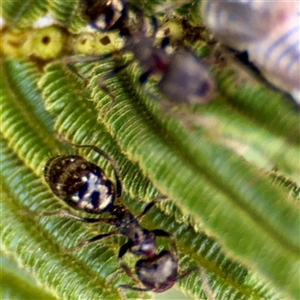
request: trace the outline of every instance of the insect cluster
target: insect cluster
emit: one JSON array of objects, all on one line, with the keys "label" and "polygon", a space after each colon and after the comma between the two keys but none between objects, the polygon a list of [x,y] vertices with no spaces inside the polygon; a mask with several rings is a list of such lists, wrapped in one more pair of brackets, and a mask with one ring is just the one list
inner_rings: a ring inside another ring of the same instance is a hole
[{"label": "insect cluster", "polygon": [[247,51],[251,62],[257,66],[270,82],[291,94],[298,103],[300,102],[300,6],[298,1],[277,1],[241,0],[233,1],[226,0],[224,1],[203,1],[202,6],[202,16],[205,24],[215,37],[225,44],[240,51]]},{"label": "insect cluster", "polygon": [[[116,227],[116,229],[106,234],[100,234],[79,244],[76,248],[79,248],[85,245],[115,234],[120,234],[125,236],[128,240],[119,250],[118,258],[120,265],[129,277],[138,282],[127,265],[123,260],[124,255],[129,251],[136,256],[142,258],[137,261],[135,268],[135,272],[139,280],[144,286],[143,288],[135,286],[125,285],[118,286],[121,288],[142,291],[151,291],[160,293],[170,288],[179,280],[190,274],[194,269],[188,270],[178,275],[178,256],[175,242],[172,236],[163,230],[157,229],[150,231],[140,225],[140,219],[160,200],[157,199],[151,202],[146,206],[141,214],[135,217],[121,202],[122,192],[122,186],[120,177],[114,162],[105,152],[93,146],[85,145],[73,145],[77,147],[86,147],[91,148],[104,157],[110,162],[114,172],[115,180],[115,184],[106,177],[103,171],[96,165],[77,155],[71,155],[67,156],[61,155],[55,157],[49,160],[45,167],[44,172],[45,179],[54,194],[64,201],[73,208],[93,214],[97,214],[107,212],[112,216],[108,218],[84,218],[74,215],[67,211],[63,210],[49,212],[45,212],[42,216],[52,216],[58,215],[73,219],[87,223],[94,223],[103,222]],[[163,250],[158,253],[156,243],[156,236],[168,238],[170,241],[170,250]]]},{"label": "insect cluster", "polygon": [[[142,69],[142,73],[139,80],[141,84],[145,83],[148,77],[153,74],[160,78],[158,84],[159,90],[168,101],[175,103],[205,103],[211,100],[215,91],[215,82],[211,76],[206,63],[185,47],[181,47],[169,55],[166,50],[168,43],[168,38],[163,39],[160,47],[155,46],[155,38],[157,31],[157,24],[156,20],[153,16],[152,21],[153,33],[149,36],[146,29],[145,20],[143,15],[139,8],[126,1],[116,0],[112,0],[103,5],[102,1],[85,2],[82,6],[83,13],[91,26],[98,30],[107,32],[118,29],[125,41],[121,53],[131,52],[135,58],[133,60],[139,62]],[[129,10],[135,14],[137,25],[137,29],[133,31],[129,23]],[[117,70],[124,69],[122,67]]]}]

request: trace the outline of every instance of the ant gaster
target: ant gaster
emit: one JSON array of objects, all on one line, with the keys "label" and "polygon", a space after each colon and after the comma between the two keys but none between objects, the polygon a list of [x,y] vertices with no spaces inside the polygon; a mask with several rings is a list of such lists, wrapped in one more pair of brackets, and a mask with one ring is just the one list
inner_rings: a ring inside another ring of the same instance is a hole
[{"label": "ant gaster", "polygon": [[[139,222],[144,215],[161,199],[166,197],[161,197],[149,203],[144,209],[142,213],[135,217],[121,202],[122,187],[121,180],[114,161],[103,150],[91,145],[78,145],[70,144],[76,147],[82,147],[91,148],[109,161],[114,172],[115,180],[115,184],[106,177],[102,169],[81,157],[76,155],[60,155],[53,158],[48,161],[44,169],[44,176],[46,181],[53,192],[57,196],[75,209],[87,212],[93,214],[98,214],[104,212],[110,212],[111,218],[83,218],[75,215],[65,210],[61,210],[43,213],[43,216],[52,216],[57,215],[73,219],[87,223],[92,223],[103,222],[116,227],[116,229],[106,234],[100,234],[88,240],[83,241],[74,248],[77,249],[85,245],[115,234],[122,234],[129,240],[119,249],[118,259],[121,266],[128,276],[138,283],[140,282],[145,286],[144,288],[127,285],[120,285],[120,288],[130,289],[138,291],[152,291],[158,293],[162,292],[170,288],[179,280],[190,274],[194,269],[186,271],[179,275],[178,272],[178,256],[175,242],[172,236],[163,230],[157,229],[149,231],[141,226]],[[130,268],[123,262],[123,257],[127,251],[131,251],[134,255],[142,257],[135,265],[135,271],[139,281],[133,276]],[[170,242],[170,250],[164,250],[157,254],[156,240],[157,236],[169,238]]]},{"label": "ant gaster", "polygon": [[[144,18],[140,9],[126,1],[118,0],[107,1],[105,6],[103,2],[95,1],[90,5],[90,1],[86,0],[83,12],[88,19],[91,26],[100,31],[106,31],[118,29],[121,35],[126,40],[121,52],[130,52],[134,55],[134,60],[139,62],[143,72],[140,78],[140,84],[145,83],[150,74],[154,74],[160,77],[158,84],[158,88],[162,93],[170,102],[179,103],[205,103],[211,100],[215,91],[215,82],[211,76],[206,63],[185,47],[181,47],[176,51],[169,55],[165,49],[168,44],[168,38],[163,39],[160,47],[154,46],[156,32],[158,28],[156,20],[153,16],[151,19],[153,27],[153,34],[148,36],[145,29]],[[133,32],[129,29],[128,22],[128,8],[137,14],[138,30]],[[76,58],[73,62],[84,61],[96,61],[97,59],[84,58],[80,59]],[[113,73],[117,72],[129,65],[132,61],[116,69]],[[106,58],[114,54],[104,55],[98,59]],[[68,66],[74,70],[71,65],[73,61],[69,61]],[[151,95],[152,98],[156,99],[155,95]]]}]

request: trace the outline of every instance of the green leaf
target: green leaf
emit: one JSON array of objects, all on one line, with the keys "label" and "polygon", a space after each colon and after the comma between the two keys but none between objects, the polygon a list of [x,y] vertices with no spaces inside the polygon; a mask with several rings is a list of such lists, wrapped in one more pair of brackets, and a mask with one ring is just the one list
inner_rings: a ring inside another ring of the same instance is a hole
[{"label": "green leaf", "polygon": [[[82,36],[74,34],[84,25],[78,1],[67,2],[56,0],[30,6],[31,1],[23,1],[19,15],[8,0],[1,4],[3,18],[8,22],[3,33],[9,34],[16,28],[29,26],[48,11],[60,25],[47,28],[47,35],[59,31],[63,32],[56,45],[62,49],[58,60],[43,62],[44,52],[53,52],[46,44],[34,53],[35,59],[24,51],[2,51],[18,57],[1,57],[1,230],[3,269],[2,277],[3,295],[13,295],[17,298],[96,299],[118,299],[122,297],[118,288],[120,284],[134,284],[121,270],[117,260],[119,248],[127,240],[121,236],[111,237],[74,252],[65,252],[83,240],[111,230],[109,226],[101,224],[87,225],[59,217],[41,217],[42,212],[68,207],[52,194],[43,177],[43,169],[48,160],[55,155],[76,153],[97,164],[113,179],[112,169],[103,158],[87,149],[75,149],[57,139],[57,133],[70,141],[80,144],[93,144],[104,150],[115,159],[121,176],[124,190],[123,203],[135,214],[140,213],[146,203],[160,194],[168,195],[168,200],[156,205],[143,219],[142,224],[147,229],[162,228],[174,236],[179,252],[181,271],[202,265],[215,299],[262,299],[297,298],[299,290],[299,110],[286,96],[273,90],[231,58],[222,68],[215,60],[211,60],[211,68],[218,86],[218,92],[209,104],[201,105],[179,105],[167,108],[153,99],[152,94],[161,99],[155,80],[150,80],[142,90],[138,80],[141,70],[136,62],[117,74],[112,71],[129,57],[100,60],[94,63],[80,62],[75,64],[79,75],[88,81],[87,87],[78,75],[70,71],[64,58],[71,51],[64,46],[75,43]],[[195,299],[207,297],[202,285],[201,271],[197,271],[175,285]],[[187,41],[197,53],[214,52],[205,40],[198,44]],[[192,11],[191,22],[196,25],[201,22],[193,8],[196,3],[184,6],[184,11]],[[163,1],[145,2],[144,9],[148,16]],[[149,298],[150,294],[141,295],[131,291],[122,291],[129,298]],[[26,28],[25,39],[36,33],[36,29]],[[128,253],[128,264],[134,266],[136,258]],[[159,248],[168,247],[166,241],[158,239]],[[15,47],[5,41],[1,47]],[[101,81],[106,89],[98,87]],[[12,290],[12,284],[19,287]],[[55,47],[54,41],[49,47]]]},{"label": "green leaf", "polygon": [[28,299],[37,300],[41,299],[48,300],[54,300],[55,298],[53,297],[46,291],[36,286],[35,279],[21,268],[19,266],[14,259],[7,256],[3,253],[1,253],[1,271],[0,276],[1,280],[1,299]]}]

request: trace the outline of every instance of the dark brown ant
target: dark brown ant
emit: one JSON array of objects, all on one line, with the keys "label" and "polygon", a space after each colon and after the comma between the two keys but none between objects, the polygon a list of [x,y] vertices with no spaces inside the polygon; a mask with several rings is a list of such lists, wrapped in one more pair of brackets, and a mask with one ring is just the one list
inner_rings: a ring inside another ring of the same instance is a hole
[{"label": "dark brown ant", "polygon": [[[164,38],[160,47],[155,47],[155,36],[158,28],[156,20],[153,16],[151,19],[153,30],[151,37],[147,35],[145,27],[145,20],[141,10],[130,3],[126,1],[116,0],[107,1],[105,6],[103,2],[95,1],[90,6],[89,1],[85,0],[83,12],[91,26],[100,31],[108,31],[118,29],[121,35],[125,40],[124,46],[120,51],[95,58],[84,57],[68,60],[68,66],[78,74],[72,64],[77,62],[90,61],[95,61],[110,57],[115,54],[130,52],[134,55],[134,59],[111,72],[113,74],[122,70],[133,61],[138,61],[143,71],[139,80],[141,84],[144,84],[150,75],[154,74],[159,77],[158,87],[161,92],[170,102],[177,103],[205,103],[211,100],[215,91],[215,82],[211,76],[206,63],[185,47],[181,47],[176,51],[170,54],[166,53],[166,47],[170,39]],[[135,32],[129,28],[128,19],[128,11],[129,9],[136,14],[138,24],[138,28]],[[150,95],[151,98],[157,99],[154,95]]]},{"label": "dark brown ant", "polygon": [[[85,218],[77,216],[65,210],[59,210],[51,212],[45,212],[41,216],[54,216],[56,215],[73,219],[87,223],[94,223],[103,222],[116,227],[116,229],[106,234],[100,234],[88,240],[85,240],[78,244],[73,250],[115,234],[121,234],[127,237],[128,241],[119,249],[118,260],[121,266],[128,276],[138,283],[140,282],[145,286],[144,288],[127,285],[120,285],[119,288],[141,291],[151,291],[159,293],[171,288],[176,282],[187,276],[197,268],[188,270],[178,275],[178,254],[174,239],[170,234],[161,229],[157,229],[149,231],[141,226],[139,222],[144,215],[159,201],[166,197],[160,197],[146,205],[142,213],[135,217],[121,202],[122,190],[121,180],[114,161],[103,150],[91,145],[70,145],[81,148],[83,147],[92,149],[109,161],[114,172],[115,180],[115,184],[106,177],[102,169],[81,157],[76,155],[60,155],[53,158],[48,161],[44,169],[44,176],[46,181],[53,193],[72,207],[77,210],[84,211],[93,214],[98,214],[104,212],[110,212],[111,218]],[[129,267],[124,263],[123,257],[128,250],[135,255],[142,257],[135,265],[135,272],[139,280],[134,277]],[[170,239],[170,250],[164,250],[157,254],[156,237],[164,237]]]}]

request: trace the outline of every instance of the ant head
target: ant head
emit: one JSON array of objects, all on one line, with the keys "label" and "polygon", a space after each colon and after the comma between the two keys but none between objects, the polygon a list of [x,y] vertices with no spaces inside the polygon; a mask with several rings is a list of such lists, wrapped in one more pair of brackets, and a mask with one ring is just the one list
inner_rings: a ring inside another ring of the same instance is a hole
[{"label": "ant head", "polygon": [[98,30],[103,31],[111,30],[116,29],[122,29],[124,20],[127,15],[126,3],[122,0],[82,0],[84,1],[82,5],[82,10],[84,14],[87,18],[91,26]]},{"label": "ant head", "polygon": [[178,261],[174,257],[169,251],[164,250],[150,259],[142,259],[137,262],[135,267],[137,276],[142,283],[151,291],[158,293],[164,292],[166,290],[170,289],[175,283],[177,279]]},{"label": "ant head", "polygon": [[91,213],[98,213],[109,210],[113,205],[115,197],[115,188],[112,182],[108,180],[102,170],[94,164],[87,161],[83,158],[75,155],[69,156],[60,155],[53,158],[48,161],[44,169],[44,178],[55,195],[77,210],[82,210]]}]

